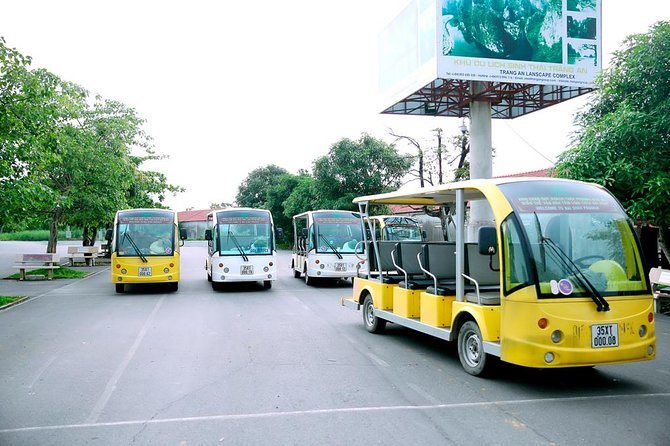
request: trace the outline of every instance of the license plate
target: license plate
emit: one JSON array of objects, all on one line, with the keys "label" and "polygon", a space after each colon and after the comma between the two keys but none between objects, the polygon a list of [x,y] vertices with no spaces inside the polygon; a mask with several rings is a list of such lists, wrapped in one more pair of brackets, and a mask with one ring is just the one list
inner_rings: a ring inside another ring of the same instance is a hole
[{"label": "license plate", "polygon": [[147,277],[152,276],[152,268],[150,267],[139,267],[139,271],[138,275],[141,277]]},{"label": "license plate", "polygon": [[347,264],[345,263],[335,263],[335,271],[347,271]]},{"label": "license plate", "polygon": [[592,342],[592,348],[616,347],[619,345],[618,324],[614,323],[610,324],[597,324],[591,326]]},{"label": "license plate", "polygon": [[240,274],[243,275],[253,275],[253,265],[242,265],[241,267]]}]

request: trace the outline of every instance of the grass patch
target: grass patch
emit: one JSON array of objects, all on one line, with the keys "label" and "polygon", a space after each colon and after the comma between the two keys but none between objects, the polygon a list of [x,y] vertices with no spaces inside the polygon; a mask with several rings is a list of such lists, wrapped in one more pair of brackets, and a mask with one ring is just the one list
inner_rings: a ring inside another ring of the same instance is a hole
[{"label": "grass patch", "polygon": [[16,301],[24,298],[26,296],[0,296],[0,307],[12,303]]},{"label": "grass patch", "polygon": [[[72,279],[81,278],[87,276],[88,274],[87,272],[74,270],[69,268],[62,267],[53,271],[54,279]],[[46,277],[48,273],[49,269],[33,269],[35,270],[26,271],[26,276],[35,275],[42,275]],[[18,280],[20,277],[20,273],[16,273],[9,276],[8,275],[8,279],[14,279]]]},{"label": "grass patch", "polygon": [[[49,237],[49,230],[25,230],[21,231],[0,233],[0,241],[48,241]],[[73,229],[71,237],[73,239],[81,239],[82,235],[82,229]],[[66,240],[66,235],[65,231],[59,231],[59,240]]]}]

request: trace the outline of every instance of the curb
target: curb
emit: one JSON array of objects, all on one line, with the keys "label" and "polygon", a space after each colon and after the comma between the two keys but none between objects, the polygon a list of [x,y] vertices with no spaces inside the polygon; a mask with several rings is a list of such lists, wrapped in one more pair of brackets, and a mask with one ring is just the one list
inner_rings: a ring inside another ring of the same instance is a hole
[{"label": "curb", "polygon": [[17,300],[10,303],[0,306],[0,311],[2,311],[11,307],[17,305],[26,301],[32,297],[29,296],[25,296]]}]

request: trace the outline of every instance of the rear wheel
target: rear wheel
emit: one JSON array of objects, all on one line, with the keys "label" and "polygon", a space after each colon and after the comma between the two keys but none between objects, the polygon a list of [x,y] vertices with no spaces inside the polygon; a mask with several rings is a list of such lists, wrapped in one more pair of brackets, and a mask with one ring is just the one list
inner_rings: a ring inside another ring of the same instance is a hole
[{"label": "rear wheel", "polygon": [[120,284],[118,282],[115,286],[116,293],[124,293],[125,291],[124,284]]},{"label": "rear wheel", "polygon": [[268,280],[267,280],[263,282],[263,285],[264,289],[270,289],[272,286],[272,281]]},{"label": "rear wheel", "polygon": [[458,335],[458,352],[460,361],[465,371],[474,376],[479,376],[485,373],[486,369],[488,356],[485,352],[481,332],[476,322],[472,321],[467,321],[462,326]]},{"label": "rear wheel", "polygon": [[364,300],[362,312],[363,316],[363,319],[366,330],[372,333],[379,333],[383,331],[386,325],[387,321],[378,317],[374,315],[374,308],[372,296],[367,295]]}]

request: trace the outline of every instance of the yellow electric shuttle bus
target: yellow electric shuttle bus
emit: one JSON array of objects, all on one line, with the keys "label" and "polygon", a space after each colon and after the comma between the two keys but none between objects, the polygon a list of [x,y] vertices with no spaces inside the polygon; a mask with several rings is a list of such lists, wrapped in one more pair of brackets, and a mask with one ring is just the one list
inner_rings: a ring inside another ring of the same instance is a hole
[{"label": "yellow electric shuttle bus", "polygon": [[111,278],[116,288],[116,293],[124,293],[126,284],[159,283],[167,283],[171,290],[177,291],[180,274],[180,248],[181,240],[186,240],[186,230],[179,231],[177,213],[171,210],[159,209],[129,209],[117,211],[115,218],[113,229],[107,232],[107,238],[110,242],[111,256]]},{"label": "yellow electric shuttle bus", "polygon": [[396,215],[377,215],[368,217],[366,221],[371,232],[368,234],[374,234],[376,239],[381,240],[390,240],[403,241],[407,240],[422,241],[424,237],[418,221],[411,217]]},{"label": "yellow electric shuttle bus", "polygon": [[[615,198],[605,189],[597,185],[568,180],[531,178],[509,178],[466,181],[411,191],[405,191],[355,198],[364,217],[372,205],[406,204],[449,207],[456,215],[455,240],[434,243],[398,242],[391,248],[374,239],[370,242],[377,267],[365,278],[355,277],[352,296],[343,298],[341,304],[362,311],[364,325],[369,332],[380,332],[390,322],[457,343],[459,358],[464,369],[473,376],[483,374],[491,363],[489,355],[517,365],[539,368],[581,367],[655,359],[655,331],[652,292],[645,274],[639,244],[629,218]],[[487,224],[465,224],[473,205],[488,212],[492,220]]]}]

